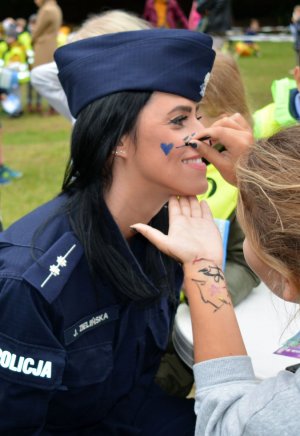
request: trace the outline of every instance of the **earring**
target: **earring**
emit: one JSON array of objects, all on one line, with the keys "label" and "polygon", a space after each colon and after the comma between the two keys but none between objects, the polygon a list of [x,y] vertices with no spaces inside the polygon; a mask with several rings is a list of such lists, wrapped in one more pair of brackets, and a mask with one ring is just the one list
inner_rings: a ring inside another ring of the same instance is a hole
[{"label": "earring", "polygon": [[125,151],[122,150],[118,151],[116,150],[111,153],[115,155],[121,154]]}]

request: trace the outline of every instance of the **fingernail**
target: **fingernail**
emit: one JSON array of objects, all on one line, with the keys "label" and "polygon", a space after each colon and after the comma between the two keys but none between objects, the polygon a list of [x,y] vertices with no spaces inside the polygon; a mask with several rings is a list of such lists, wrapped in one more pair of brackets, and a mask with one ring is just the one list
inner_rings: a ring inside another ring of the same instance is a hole
[{"label": "fingernail", "polygon": [[198,148],[198,144],[194,143],[189,143],[186,145],[190,146],[195,149]]}]

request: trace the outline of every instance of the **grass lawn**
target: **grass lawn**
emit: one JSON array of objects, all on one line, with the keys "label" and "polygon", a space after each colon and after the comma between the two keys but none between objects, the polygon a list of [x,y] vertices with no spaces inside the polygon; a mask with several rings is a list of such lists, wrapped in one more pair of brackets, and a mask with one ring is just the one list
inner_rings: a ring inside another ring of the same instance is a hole
[{"label": "grass lawn", "polygon": [[[60,191],[65,166],[68,158],[71,126],[69,122],[58,115],[49,117],[32,114],[24,114],[21,118],[10,119],[4,113],[0,114],[3,126],[3,138],[5,161],[12,168],[23,172],[23,177],[7,186],[1,186],[1,211],[5,228],[14,221],[37,206],[51,198]],[[291,43],[264,43],[259,44],[261,48],[261,57],[241,58],[238,61],[247,90],[251,108],[255,110],[270,102],[271,98],[270,87],[272,80],[288,76],[290,71],[293,67],[295,57]]]},{"label": "grass lawn", "polygon": [[23,171],[23,178],[14,181],[9,185],[1,186],[1,211],[4,228],[14,221],[37,206],[50,199],[59,192],[63,178],[64,170],[69,154],[69,148],[71,124],[62,117],[58,115],[47,117],[34,114],[25,114],[21,117],[13,119],[2,117],[3,131],[4,154],[6,163],[14,169]]},{"label": "grass lawn", "polygon": [[259,43],[261,55],[257,58],[251,57],[243,57],[238,59],[240,70],[242,74],[248,95],[249,104],[253,111],[258,109],[271,102],[271,94],[270,85],[274,79],[280,79],[284,77],[294,77],[289,73],[295,64],[295,53],[290,42],[271,43],[263,42],[264,43]]}]

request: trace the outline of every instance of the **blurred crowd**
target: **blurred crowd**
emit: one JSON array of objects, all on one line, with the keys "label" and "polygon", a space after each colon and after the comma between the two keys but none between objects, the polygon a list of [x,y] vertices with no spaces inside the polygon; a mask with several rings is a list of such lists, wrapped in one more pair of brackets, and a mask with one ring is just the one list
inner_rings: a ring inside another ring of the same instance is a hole
[{"label": "blurred crowd", "polygon": [[[52,26],[49,25],[49,17],[47,17],[47,24],[43,22],[43,13],[40,17],[41,8],[37,14],[32,14],[28,19],[8,17],[0,23],[0,88],[2,109],[8,116],[15,117],[21,116],[25,110],[30,113],[43,113],[42,97],[33,89],[30,79],[30,73],[33,67],[49,62],[53,59],[54,50],[65,43],[70,32],[70,27],[62,25],[62,15],[60,9],[58,14],[53,21]],[[24,99],[21,98],[21,84],[25,84],[27,89],[25,102],[26,106],[24,107]],[[50,106],[46,113],[50,114],[55,113]]]}]

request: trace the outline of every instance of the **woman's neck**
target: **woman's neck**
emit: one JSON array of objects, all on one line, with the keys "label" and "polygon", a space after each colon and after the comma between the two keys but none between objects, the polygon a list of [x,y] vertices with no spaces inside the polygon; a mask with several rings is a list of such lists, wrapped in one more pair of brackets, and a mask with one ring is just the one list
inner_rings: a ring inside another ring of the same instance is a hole
[{"label": "woman's neck", "polygon": [[119,227],[121,232],[126,239],[129,239],[134,234],[130,228],[130,226],[136,223],[148,223],[160,210],[169,199],[167,195],[159,194],[161,195],[156,195],[152,192],[147,192],[146,190],[142,190],[137,187],[134,191],[126,186],[114,183],[105,195],[105,201],[114,219]]}]

